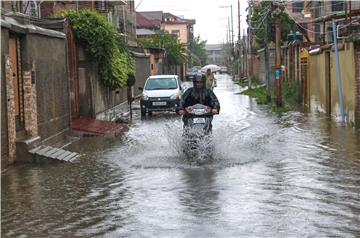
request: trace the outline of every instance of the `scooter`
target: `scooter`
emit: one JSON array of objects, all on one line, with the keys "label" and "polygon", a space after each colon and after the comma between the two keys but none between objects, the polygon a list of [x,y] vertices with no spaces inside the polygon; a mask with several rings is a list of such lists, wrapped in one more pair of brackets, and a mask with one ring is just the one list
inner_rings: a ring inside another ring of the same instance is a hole
[{"label": "scooter", "polygon": [[194,136],[199,137],[210,134],[212,131],[212,123],[213,115],[211,112],[211,108],[207,106],[200,104],[195,104],[197,105],[190,106],[185,109],[184,131],[184,134],[194,134]]},{"label": "scooter", "polygon": [[213,114],[210,107],[201,104],[197,104],[192,106],[185,108],[184,122],[183,137],[183,149],[185,154],[190,158],[195,158],[199,162],[203,162],[205,158],[211,157],[214,147],[211,137],[212,131],[212,126]]}]

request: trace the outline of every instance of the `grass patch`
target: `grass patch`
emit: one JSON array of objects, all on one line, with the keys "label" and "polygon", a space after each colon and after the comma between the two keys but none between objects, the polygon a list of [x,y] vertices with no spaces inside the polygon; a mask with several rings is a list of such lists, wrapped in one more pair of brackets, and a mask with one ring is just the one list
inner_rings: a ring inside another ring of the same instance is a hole
[{"label": "grass patch", "polygon": [[242,92],[242,94],[247,95],[251,97],[257,98],[256,99],[257,103],[260,104],[267,104],[266,89],[265,87],[260,87],[250,90],[246,90]]},{"label": "grass patch", "polygon": [[235,81],[234,82],[234,83],[242,87],[247,87],[248,86],[248,82],[247,81],[243,81],[237,80]]},{"label": "grass patch", "polygon": [[259,104],[265,104],[269,105],[272,111],[276,113],[284,113],[290,111],[297,110],[301,102],[300,99],[300,86],[295,83],[282,82],[282,87],[283,107],[276,107],[276,102],[275,91],[273,87],[270,89],[271,93],[271,99],[269,102],[267,99],[267,94],[266,87],[258,87],[254,89],[250,90],[246,90],[241,93],[252,97],[256,98],[256,102]]},{"label": "grass patch", "polygon": [[[249,84],[248,80],[246,80],[242,81],[237,79],[233,82],[236,84],[242,87],[247,87]],[[255,87],[259,85],[260,84],[256,81],[252,81],[252,86],[256,86]]]}]

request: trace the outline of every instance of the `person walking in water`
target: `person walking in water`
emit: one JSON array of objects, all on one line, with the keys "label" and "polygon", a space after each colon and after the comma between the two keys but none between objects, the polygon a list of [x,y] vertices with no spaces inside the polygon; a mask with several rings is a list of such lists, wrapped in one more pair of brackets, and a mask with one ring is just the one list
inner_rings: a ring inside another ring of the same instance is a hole
[{"label": "person walking in water", "polygon": [[214,87],[216,87],[217,86],[216,79],[210,68],[208,70],[207,68],[206,75],[206,88],[207,88],[213,91]]}]

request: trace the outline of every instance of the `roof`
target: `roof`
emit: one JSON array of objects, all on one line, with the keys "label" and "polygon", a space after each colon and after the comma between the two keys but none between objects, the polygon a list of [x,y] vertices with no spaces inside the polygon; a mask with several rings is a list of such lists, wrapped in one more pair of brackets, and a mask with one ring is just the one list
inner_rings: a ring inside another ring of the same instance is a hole
[{"label": "roof", "polygon": [[25,34],[29,33],[30,34],[34,34],[45,35],[50,37],[61,38],[66,38],[66,35],[63,33],[58,31],[47,29],[31,24],[24,24],[15,19],[11,16],[3,16],[3,19],[1,19],[1,27],[4,27],[16,32]]},{"label": "roof", "polygon": [[161,11],[143,11],[145,12],[140,12],[144,17],[150,20],[157,20],[161,22],[163,19],[163,12]]},{"label": "roof", "polygon": [[223,50],[223,44],[207,44],[206,46],[205,44],[205,49],[209,51],[219,50]]},{"label": "roof", "polygon": [[147,29],[140,28],[142,29],[136,29],[136,35],[140,36],[143,35],[155,35],[155,31]]},{"label": "roof", "polygon": [[160,28],[160,22],[157,20],[152,20],[145,17],[142,13],[138,12],[136,12],[136,27],[141,28],[147,28],[149,29]]},{"label": "roof", "polygon": [[191,25],[195,24],[195,20],[193,19],[187,19],[176,16],[170,13],[164,13],[164,20],[166,24],[191,24]]}]

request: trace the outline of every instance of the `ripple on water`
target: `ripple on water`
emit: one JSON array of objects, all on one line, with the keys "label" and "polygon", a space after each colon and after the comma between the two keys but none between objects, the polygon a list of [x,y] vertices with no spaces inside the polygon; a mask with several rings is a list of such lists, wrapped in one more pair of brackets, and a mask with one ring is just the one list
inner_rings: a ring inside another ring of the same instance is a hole
[{"label": "ripple on water", "polygon": [[317,119],[301,113],[288,113],[278,117],[268,112],[266,107],[259,107],[245,95],[236,95],[232,81],[223,76],[219,81],[219,87],[215,90],[223,107],[220,115],[215,117],[213,134],[214,150],[213,158],[206,163],[200,165],[187,160],[182,151],[182,126],[179,118],[171,114],[156,115],[145,120],[137,121],[121,141],[88,142],[88,147],[96,147],[91,157],[85,157],[75,164],[26,165],[8,170],[2,177],[2,236],[7,237],[236,237],[242,236],[267,237],[357,237],[360,233],[360,175],[359,140],[357,135],[329,124],[327,120]]}]

